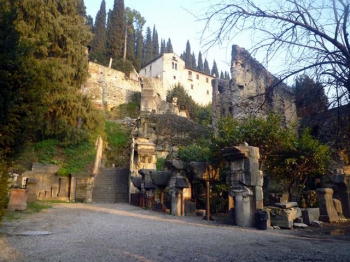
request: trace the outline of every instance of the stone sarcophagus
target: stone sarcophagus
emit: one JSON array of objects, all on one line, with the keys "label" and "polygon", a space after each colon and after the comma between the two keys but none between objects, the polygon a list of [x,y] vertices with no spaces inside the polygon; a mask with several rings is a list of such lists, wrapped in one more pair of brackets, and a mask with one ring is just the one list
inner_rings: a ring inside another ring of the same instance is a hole
[{"label": "stone sarcophagus", "polygon": [[235,209],[236,225],[244,227],[254,227],[254,219],[256,210],[263,209],[263,193],[262,189],[263,181],[263,177],[262,173],[259,169],[259,157],[260,159],[259,148],[245,145],[222,149],[222,154],[226,162],[227,173],[226,182],[230,187],[230,195],[234,197],[235,203]]}]

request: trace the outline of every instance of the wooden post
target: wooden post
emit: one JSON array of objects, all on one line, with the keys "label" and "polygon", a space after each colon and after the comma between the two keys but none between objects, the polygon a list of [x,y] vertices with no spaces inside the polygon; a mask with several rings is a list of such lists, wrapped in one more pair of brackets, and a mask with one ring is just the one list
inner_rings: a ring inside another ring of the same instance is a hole
[{"label": "wooden post", "polygon": [[209,221],[210,221],[210,182],[209,180],[205,180],[206,186],[206,220]]}]

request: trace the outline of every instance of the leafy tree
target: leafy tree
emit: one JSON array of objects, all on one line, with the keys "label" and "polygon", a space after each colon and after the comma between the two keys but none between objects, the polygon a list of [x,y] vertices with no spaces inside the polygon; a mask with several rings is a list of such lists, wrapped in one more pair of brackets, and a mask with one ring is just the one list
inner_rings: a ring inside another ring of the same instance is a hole
[{"label": "leafy tree", "polygon": [[125,31],[124,12],[124,0],[114,0],[113,10],[109,13],[110,17],[108,19],[109,23],[107,27],[107,53],[109,57],[116,59],[122,57],[122,51],[124,40]]},{"label": "leafy tree", "polygon": [[208,74],[209,76],[210,74],[210,70],[209,65],[207,59],[205,59],[204,64],[204,73]]},{"label": "leafy tree", "polygon": [[99,63],[103,65],[107,65],[108,63],[108,59],[106,56],[106,7],[105,0],[102,0],[100,8],[96,16],[94,30],[94,37],[91,43],[91,49],[89,55],[90,60],[95,61],[95,60]]},{"label": "leafy tree", "polygon": [[155,25],[154,25],[152,37],[153,53],[153,58],[155,58],[159,56],[159,47],[158,34],[156,30]]},{"label": "leafy tree", "polygon": [[330,88],[334,100],[342,100],[347,103],[350,91],[350,51],[349,28],[349,14],[350,2],[346,0],[314,1],[297,1],[279,0],[266,3],[247,0],[230,1],[226,0],[212,5],[204,15],[207,22],[206,27],[212,29],[212,23],[219,21],[219,26],[208,42],[207,46],[212,46],[226,39],[232,39],[232,34],[236,37],[242,32],[246,33],[250,31],[254,36],[254,43],[251,53],[263,53],[267,63],[282,53],[285,67],[280,69],[279,81],[283,81],[289,77],[299,74],[306,74],[315,79],[319,83]]},{"label": "leafy tree", "polygon": [[297,78],[293,89],[295,96],[297,111],[298,116],[302,116],[302,117],[316,113],[321,112],[326,110],[328,106],[327,96],[325,95],[323,86],[319,83],[315,83],[313,79],[305,75],[302,75]]},{"label": "leafy tree", "polygon": [[148,26],[147,28],[146,33],[146,39],[144,49],[143,48],[144,53],[143,57],[144,57],[143,65],[145,65],[150,62],[153,58],[153,48],[152,41],[151,30]]},{"label": "leafy tree", "polygon": [[204,67],[202,58],[202,54],[200,50],[198,56],[198,63],[197,70],[201,72],[205,71],[204,70]]},{"label": "leafy tree", "polygon": [[6,211],[5,209],[7,204],[8,183],[9,179],[9,174],[8,169],[6,163],[2,160],[0,160],[0,227],[1,225],[2,217],[5,215]]},{"label": "leafy tree", "polygon": [[308,130],[304,131],[299,138],[295,131],[295,127],[283,127],[283,118],[279,115],[273,114],[269,114],[266,119],[250,117],[244,120],[240,120],[229,118],[220,120],[218,124],[218,135],[212,138],[214,155],[213,162],[219,164],[221,163],[222,159],[220,150],[225,147],[234,146],[247,142],[250,146],[255,146],[259,148],[261,157],[260,162],[260,170],[264,171],[269,177],[284,186],[290,195],[290,200],[294,193],[300,193],[295,189],[300,185],[300,181],[304,182],[307,176],[317,174],[324,174],[329,156],[329,148],[311,137]]},{"label": "leafy tree", "polygon": [[217,77],[218,79],[219,75],[219,71],[217,67],[216,61],[214,59],[213,66],[211,71],[211,75]]},{"label": "leafy tree", "polygon": [[124,55],[123,59],[125,60],[126,59],[130,61],[134,62],[135,58],[135,30],[134,26],[135,20],[134,22],[135,16],[135,10],[131,10],[131,9],[127,7],[124,12],[125,18],[125,34],[126,32],[124,46],[126,46],[126,48],[124,48]]},{"label": "leafy tree", "polygon": [[278,155],[272,158],[271,162],[274,164],[270,166],[270,173],[274,178],[287,185],[290,201],[293,196],[300,196],[302,190],[308,177],[318,175],[324,175],[327,171],[327,165],[330,159],[329,146],[320,144],[318,140],[314,139],[311,135],[309,129],[304,129],[300,138],[296,139],[290,147],[286,149],[278,151]]},{"label": "leafy tree", "polygon": [[170,103],[174,97],[178,97],[178,102],[180,109],[184,110],[188,110],[189,113],[191,118],[198,123],[205,125],[209,125],[211,122],[212,111],[212,107],[213,106],[209,105],[205,107],[200,106],[195,102],[193,101],[192,97],[188,95],[186,91],[181,84],[177,84],[167,95],[166,100]]},{"label": "leafy tree", "polygon": [[172,42],[171,44],[171,40],[169,37],[167,42],[166,49],[166,53],[173,53],[174,52],[173,49]]},{"label": "leafy tree", "polygon": [[146,21],[145,20],[139,12],[135,10],[132,10],[133,19],[134,23],[135,35],[135,60],[134,65],[136,70],[138,71],[141,69],[143,52],[143,35],[142,30],[143,32],[143,27]]}]

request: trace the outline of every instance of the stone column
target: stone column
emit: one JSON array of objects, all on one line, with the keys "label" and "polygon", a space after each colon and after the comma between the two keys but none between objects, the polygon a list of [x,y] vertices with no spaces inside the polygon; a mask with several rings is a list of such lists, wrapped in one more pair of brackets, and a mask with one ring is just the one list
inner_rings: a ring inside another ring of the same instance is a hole
[{"label": "stone column", "polygon": [[236,222],[237,226],[244,227],[253,227],[254,225],[254,211],[252,207],[252,196],[246,195],[240,192],[235,192],[234,201],[235,199],[235,214]]},{"label": "stone column", "polygon": [[319,203],[320,215],[319,220],[325,222],[333,223],[334,222],[338,222],[339,218],[335,208],[333,204],[333,200],[332,198],[333,194],[333,190],[329,188],[320,188],[322,189],[317,189],[317,194]]}]

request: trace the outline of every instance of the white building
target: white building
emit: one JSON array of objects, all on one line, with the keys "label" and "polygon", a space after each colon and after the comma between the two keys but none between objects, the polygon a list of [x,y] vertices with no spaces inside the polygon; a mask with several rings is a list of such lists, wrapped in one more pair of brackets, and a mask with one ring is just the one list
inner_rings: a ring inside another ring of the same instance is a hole
[{"label": "white building", "polygon": [[[179,56],[174,53],[165,53],[150,62],[141,69],[139,75],[142,76],[157,78],[162,80],[162,84],[166,91],[165,93],[173,88],[176,84],[180,83],[184,88],[188,94],[192,97],[195,102],[203,106],[212,103],[212,87],[211,82],[214,78],[210,75],[186,67],[184,62]],[[161,99],[165,100],[165,96]]]}]

